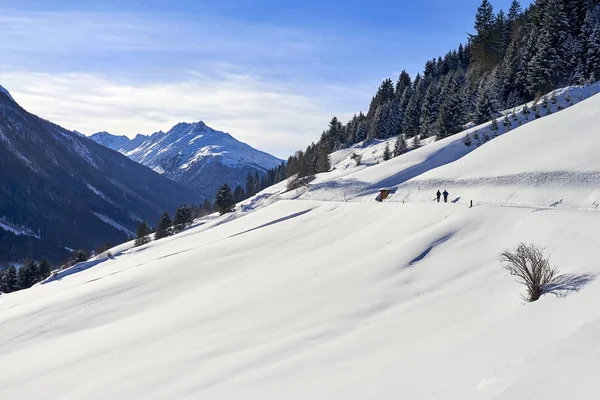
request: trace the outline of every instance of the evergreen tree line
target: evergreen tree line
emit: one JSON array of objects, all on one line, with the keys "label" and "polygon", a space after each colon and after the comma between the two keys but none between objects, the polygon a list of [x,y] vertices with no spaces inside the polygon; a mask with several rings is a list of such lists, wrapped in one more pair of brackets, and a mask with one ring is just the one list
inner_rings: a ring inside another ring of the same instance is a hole
[{"label": "evergreen tree line", "polygon": [[11,266],[1,271],[0,272],[0,292],[9,293],[28,288],[50,276],[52,268],[48,260],[44,258],[38,263],[32,260],[27,262],[17,270],[15,266]]},{"label": "evergreen tree line", "polygon": [[269,169],[266,173],[261,176],[258,172],[252,173],[248,172],[246,179],[245,186],[237,184],[232,192],[236,204],[237,203],[253,196],[259,192],[269,187],[286,179],[286,168],[285,163],[281,163],[279,166]]},{"label": "evergreen tree line", "polygon": [[154,230],[144,220],[140,223],[137,229],[135,241],[135,246],[139,246],[151,242],[150,234],[154,233],[154,239],[156,240],[164,238],[180,232],[193,223],[194,219],[207,215],[212,212],[213,207],[207,198],[201,206],[191,205],[193,206],[182,205],[177,209],[173,221],[168,211],[165,211],[161,216]]},{"label": "evergreen tree line", "polygon": [[406,152],[406,140],[410,139],[413,147],[418,147],[421,139],[433,136],[440,139],[462,131],[468,122],[483,123],[499,116],[499,111],[531,101],[554,89],[570,84],[583,85],[600,79],[600,0],[539,0],[524,10],[517,0],[513,1],[507,13],[502,10],[496,13],[488,0],[483,0],[475,15],[474,34],[469,34],[466,43],[440,57],[426,62],[423,73],[413,78],[404,70],[396,82],[385,78],[372,99],[367,113],[360,112],[344,125],[334,116],[317,143],[313,143],[304,151],[298,151],[287,160],[286,177],[297,177],[291,188],[305,183],[297,179],[330,170],[328,154],[360,142],[398,137],[394,152],[388,149],[387,158]]}]

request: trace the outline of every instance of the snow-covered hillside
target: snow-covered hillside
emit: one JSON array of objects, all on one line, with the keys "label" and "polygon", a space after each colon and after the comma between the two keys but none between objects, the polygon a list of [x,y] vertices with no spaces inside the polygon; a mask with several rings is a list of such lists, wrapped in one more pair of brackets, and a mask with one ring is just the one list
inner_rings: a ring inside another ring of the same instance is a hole
[{"label": "snow-covered hillside", "polygon": [[[235,214],[208,218],[180,234],[133,249],[129,243],[113,251],[114,256],[83,271],[0,298],[0,358],[6,367],[0,375],[0,398],[227,399],[491,399],[495,400],[546,399],[598,399],[600,388],[600,236],[600,213],[590,206],[600,199],[598,188],[600,137],[595,132],[599,117],[600,95],[510,131],[479,146],[464,146],[462,133],[369,167],[345,165],[341,152],[332,172],[319,175],[308,189],[286,192],[284,182],[244,202]],[[549,292],[535,303],[522,304],[518,296],[524,289],[497,264],[498,253],[523,241],[542,245],[563,274]],[[373,201],[379,186],[397,186],[396,194],[382,203]],[[449,190],[451,202],[439,204],[431,201],[437,188]]]},{"label": "snow-covered hillside", "polygon": [[125,136],[115,136],[105,132],[96,133],[90,137],[99,143],[125,154],[132,159],[154,170],[190,187],[198,189],[210,196],[214,195],[221,184],[226,182],[233,186],[237,184],[244,185],[247,173],[264,172],[278,165],[283,161],[237,140],[227,133],[214,130],[200,121],[195,123],[179,123],[167,132],[157,132],[149,136],[139,135],[130,140]]}]

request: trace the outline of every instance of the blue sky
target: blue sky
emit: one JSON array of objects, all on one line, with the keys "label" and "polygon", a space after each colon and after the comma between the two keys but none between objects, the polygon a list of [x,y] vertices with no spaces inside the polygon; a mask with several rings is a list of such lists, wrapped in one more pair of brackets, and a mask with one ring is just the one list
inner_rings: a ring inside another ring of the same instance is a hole
[{"label": "blue sky", "polygon": [[[256,147],[284,157],[316,140],[333,114],[345,121],[354,113],[365,109],[380,82],[387,77],[395,78],[403,68],[413,75],[420,72],[426,60],[443,54],[465,40],[472,28],[475,11],[481,0],[442,1],[358,0],[334,1],[218,0],[130,0],[124,1],[0,0],[0,82],[26,109],[67,127],[88,134],[102,130],[130,136],[168,129],[177,122],[202,120],[216,129],[224,130]],[[495,10],[508,8],[510,0],[494,0]]]}]

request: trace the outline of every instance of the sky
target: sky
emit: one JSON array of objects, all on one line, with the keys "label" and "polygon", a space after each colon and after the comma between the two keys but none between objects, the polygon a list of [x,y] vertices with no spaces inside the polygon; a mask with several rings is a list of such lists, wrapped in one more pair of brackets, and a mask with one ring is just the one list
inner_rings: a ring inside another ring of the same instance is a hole
[{"label": "sky", "polygon": [[[395,79],[404,68],[413,76],[421,71],[426,60],[442,55],[465,41],[467,32],[473,32],[474,15],[481,0],[424,0],[420,1],[386,0],[95,0],[0,0],[0,82],[25,109],[65,127],[88,135],[100,131],[131,136],[168,130],[178,122],[203,121],[214,129],[222,130],[255,147],[283,158],[317,140],[333,115],[346,122],[355,112],[365,110],[381,81],[389,77]],[[492,0],[495,10],[508,9],[511,0]]]}]

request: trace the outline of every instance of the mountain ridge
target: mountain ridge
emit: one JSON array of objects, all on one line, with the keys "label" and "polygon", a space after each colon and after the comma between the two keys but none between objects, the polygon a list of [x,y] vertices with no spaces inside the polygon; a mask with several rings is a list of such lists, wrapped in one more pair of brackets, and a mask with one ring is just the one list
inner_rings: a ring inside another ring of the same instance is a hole
[{"label": "mountain ridge", "polygon": [[[129,232],[134,232],[141,219],[154,225],[163,211],[173,212],[182,203],[199,203],[204,199],[201,195],[174,182],[129,159],[125,156],[76,133],[26,111],[5,92],[0,91],[0,217],[10,229],[0,229],[0,262],[47,256],[51,261],[59,261],[68,254],[67,248],[94,248],[106,242],[116,243],[126,240]],[[17,235],[14,227],[19,227]]]},{"label": "mountain ridge", "polygon": [[201,121],[191,123],[185,122],[176,123],[168,132],[159,131],[149,135],[138,134],[132,139],[122,135],[113,135],[107,132],[98,132],[89,137],[98,143],[120,152],[135,161],[151,168],[155,171],[190,188],[198,190],[209,197],[213,196],[224,181],[231,186],[244,185],[247,174],[263,174],[270,169],[279,166],[283,161],[234,138],[231,134],[211,128]]}]

